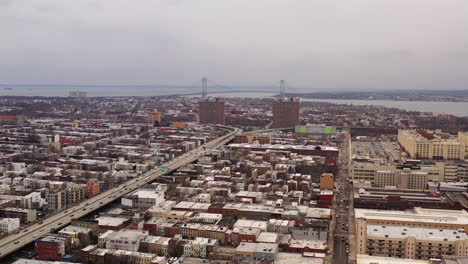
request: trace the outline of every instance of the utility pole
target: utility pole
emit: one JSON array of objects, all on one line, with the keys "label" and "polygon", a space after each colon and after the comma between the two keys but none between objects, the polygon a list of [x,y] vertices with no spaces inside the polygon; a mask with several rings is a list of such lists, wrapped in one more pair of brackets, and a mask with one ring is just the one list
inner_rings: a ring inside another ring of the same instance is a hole
[{"label": "utility pole", "polygon": [[201,81],[202,81],[202,99],[205,99],[207,96],[207,78],[205,77],[203,77]]}]

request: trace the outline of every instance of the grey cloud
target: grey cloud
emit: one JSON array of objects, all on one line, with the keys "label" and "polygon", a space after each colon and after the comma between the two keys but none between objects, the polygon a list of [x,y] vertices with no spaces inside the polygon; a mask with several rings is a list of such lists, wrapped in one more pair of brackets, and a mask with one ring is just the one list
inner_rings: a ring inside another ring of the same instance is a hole
[{"label": "grey cloud", "polygon": [[456,89],[466,88],[468,76],[464,75],[467,51],[464,46],[468,41],[468,36],[460,33],[468,27],[468,2],[464,0],[381,0],[324,1],[314,0],[224,0],[201,0],[197,1],[171,0],[81,0],[0,0],[0,33],[3,37],[0,47],[0,83],[61,83],[109,85],[128,84],[192,84],[205,75],[221,83],[233,85],[263,85],[287,78],[298,87],[390,89],[435,89],[439,88]]}]

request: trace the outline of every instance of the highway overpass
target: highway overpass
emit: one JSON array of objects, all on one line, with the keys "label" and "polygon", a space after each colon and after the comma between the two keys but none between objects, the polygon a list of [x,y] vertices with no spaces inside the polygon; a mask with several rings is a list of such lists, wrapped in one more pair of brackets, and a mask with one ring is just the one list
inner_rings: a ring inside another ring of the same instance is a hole
[{"label": "highway overpass", "polygon": [[197,160],[200,155],[209,150],[218,147],[227,143],[237,134],[241,132],[241,129],[224,126],[217,126],[220,128],[228,131],[228,134],[211,141],[162,165],[168,169],[154,169],[138,177],[128,181],[112,189],[108,190],[63,211],[57,213],[45,219],[41,222],[34,224],[23,229],[18,233],[10,235],[0,240],[0,259],[11,253],[25,246],[48,233],[55,231],[69,224],[74,219],[80,218],[93,211],[100,208],[156,179],[161,176],[173,171],[186,164]]}]

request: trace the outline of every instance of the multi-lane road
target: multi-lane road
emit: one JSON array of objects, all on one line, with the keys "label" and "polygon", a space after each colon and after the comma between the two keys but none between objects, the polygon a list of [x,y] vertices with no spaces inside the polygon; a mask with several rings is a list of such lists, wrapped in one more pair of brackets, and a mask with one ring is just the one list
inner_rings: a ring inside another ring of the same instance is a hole
[{"label": "multi-lane road", "polygon": [[6,237],[0,240],[0,259],[50,232],[52,232],[67,225],[73,220],[84,216],[95,210],[108,204],[117,199],[166,174],[186,164],[194,161],[206,151],[218,147],[227,143],[237,134],[241,132],[241,129],[222,126],[221,129],[228,130],[228,134],[213,140],[162,165],[167,169],[154,169],[138,177],[128,181],[110,190],[104,192],[83,202],[47,218],[42,221],[23,229],[18,233]]}]

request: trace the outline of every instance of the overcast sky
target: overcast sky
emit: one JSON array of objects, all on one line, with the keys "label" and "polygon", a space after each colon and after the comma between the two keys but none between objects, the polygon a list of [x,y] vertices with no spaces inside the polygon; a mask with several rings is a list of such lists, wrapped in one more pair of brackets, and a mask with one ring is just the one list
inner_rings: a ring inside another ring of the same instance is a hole
[{"label": "overcast sky", "polygon": [[203,75],[221,84],[245,86],[249,85],[264,86],[285,78],[292,87],[331,88],[398,89],[468,89],[468,0],[229,0],[0,0],[0,84],[83,84],[108,85],[195,85]]}]

